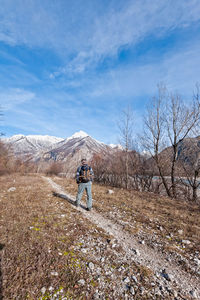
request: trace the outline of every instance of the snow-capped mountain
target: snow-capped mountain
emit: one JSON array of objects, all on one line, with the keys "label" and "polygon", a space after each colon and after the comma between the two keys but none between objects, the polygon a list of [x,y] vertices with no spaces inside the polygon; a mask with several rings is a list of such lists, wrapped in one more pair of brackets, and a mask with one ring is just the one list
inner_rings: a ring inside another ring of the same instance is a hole
[{"label": "snow-capped mountain", "polygon": [[70,137],[65,140],[70,140],[76,138],[83,138],[89,136],[87,133],[81,130],[80,131],[75,133]]},{"label": "snow-capped mountain", "polygon": [[62,167],[62,171],[69,175],[73,174],[75,169],[79,165],[82,158],[86,158],[87,160],[91,160],[95,154],[102,155],[110,154],[111,155],[115,152],[121,149],[116,145],[110,146],[96,140],[83,131],[80,131],[73,134],[72,136],[65,139],[51,136],[31,135],[26,136],[24,135],[16,135],[9,138],[1,139],[7,146],[14,153],[16,158],[19,158],[25,161],[30,162],[36,163],[39,170],[44,170],[48,168],[49,164],[56,162],[60,163]]},{"label": "snow-capped mountain", "polygon": [[23,156],[23,155],[27,156],[27,155],[31,156],[40,151],[47,151],[51,149],[56,144],[65,139],[46,135],[45,136],[39,135],[29,135],[27,136],[19,134],[20,135],[15,135],[9,138],[3,138],[2,141],[7,145],[9,149],[11,149],[16,156]]},{"label": "snow-capped mountain", "polygon": [[74,137],[68,138],[65,140],[60,142],[55,145],[56,147],[53,149],[49,151],[44,154],[44,159],[47,160],[52,159],[58,161],[67,161],[69,157],[79,157],[79,159],[84,156],[88,159],[90,159],[94,154],[95,153],[102,153],[106,151],[110,150],[110,147],[102,143],[97,141],[88,135],[82,135],[80,136],[76,134],[75,133]]},{"label": "snow-capped mountain", "polygon": [[123,147],[119,144],[109,144],[110,147],[114,149],[124,150],[123,149]]},{"label": "snow-capped mountain", "polygon": [[15,135],[9,138],[4,138],[3,140],[6,142],[15,142],[21,140],[26,139],[33,143],[34,144],[39,146],[40,148],[43,145],[48,145],[59,142],[59,141],[64,140],[63,138],[53,137],[55,136],[41,135],[27,135],[27,136],[20,134],[16,135]]}]

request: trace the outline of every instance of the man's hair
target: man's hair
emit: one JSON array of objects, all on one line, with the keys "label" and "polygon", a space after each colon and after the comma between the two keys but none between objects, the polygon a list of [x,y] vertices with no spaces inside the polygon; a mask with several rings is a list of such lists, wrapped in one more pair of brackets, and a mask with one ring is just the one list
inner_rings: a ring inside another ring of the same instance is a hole
[{"label": "man's hair", "polygon": [[82,157],[81,162],[86,161],[86,160],[87,159],[83,158]]}]

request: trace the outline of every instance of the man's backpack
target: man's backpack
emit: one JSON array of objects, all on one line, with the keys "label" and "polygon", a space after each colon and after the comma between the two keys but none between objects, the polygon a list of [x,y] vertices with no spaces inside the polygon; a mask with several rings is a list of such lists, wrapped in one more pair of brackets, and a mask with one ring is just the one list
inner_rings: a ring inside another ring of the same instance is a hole
[{"label": "man's backpack", "polygon": [[89,182],[91,179],[92,174],[90,173],[91,167],[89,166],[82,166],[79,171],[79,180],[80,182],[85,183]]}]

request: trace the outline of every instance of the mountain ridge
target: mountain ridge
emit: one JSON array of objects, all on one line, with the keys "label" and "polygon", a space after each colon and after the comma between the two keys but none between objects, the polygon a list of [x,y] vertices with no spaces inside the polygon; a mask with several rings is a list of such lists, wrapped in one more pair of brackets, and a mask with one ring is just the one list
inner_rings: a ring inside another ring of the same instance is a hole
[{"label": "mountain ridge", "polygon": [[98,141],[85,132],[80,130],[79,132],[75,132],[72,136],[65,138],[51,137],[53,136],[29,135],[28,136],[22,135],[16,135],[9,138],[4,138],[2,140],[12,152],[16,158],[20,158],[21,160],[34,163],[39,165],[45,168],[50,164],[55,162],[62,163],[62,167],[65,172],[71,172],[75,166],[79,164],[81,159],[84,157],[88,160],[91,160],[95,154],[106,155],[106,153],[113,153],[122,149],[117,145],[107,145],[104,143]]}]

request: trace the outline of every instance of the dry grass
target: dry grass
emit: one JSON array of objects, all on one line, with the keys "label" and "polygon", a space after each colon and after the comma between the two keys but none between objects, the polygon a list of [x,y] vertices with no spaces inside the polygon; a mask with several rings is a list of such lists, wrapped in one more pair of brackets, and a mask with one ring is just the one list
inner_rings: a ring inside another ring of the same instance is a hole
[{"label": "dry grass", "polygon": [[[0,298],[6,299],[51,299],[52,295],[62,290],[67,299],[90,299],[99,283],[88,271],[87,264],[93,260],[97,265],[95,247],[91,251],[91,256],[80,251],[81,247],[80,239],[88,239],[91,245],[96,243],[97,237],[101,239],[102,245],[107,245],[108,236],[101,230],[97,228],[92,224],[84,220],[80,212],[74,210],[72,205],[62,199],[53,196],[50,187],[46,185],[42,179],[34,175],[28,176],[11,175],[0,177],[1,192],[0,193],[0,209],[1,213],[0,224],[0,246],[2,281],[2,287],[0,293]],[[105,192],[105,188],[94,186],[95,196],[99,195],[99,201],[95,205],[98,210],[105,211],[110,207],[116,205],[120,207],[120,199],[115,203],[113,196],[109,198],[109,204],[105,204],[108,198]],[[121,263],[118,257],[112,257],[112,251],[106,246],[101,255],[110,258],[108,264],[113,264],[113,268],[117,270]],[[64,181],[57,179],[61,185],[63,183],[69,192],[75,192],[76,187],[71,181],[70,185]],[[138,275],[141,269],[131,262],[127,268],[126,272],[132,272],[133,269]],[[108,283],[104,290],[110,300],[108,285],[111,279],[107,276],[104,281]],[[145,276],[151,276],[146,270],[142,270],[141,283]],[[77,282],[81,279],[84,279],[86,283],[83,287]],[[16,187],[15,191],[8,192],[9,187]],[[41,289],[45,287],[46,291],[42,296]],[[116,190],[116,194],[121,192]],[[48,291],[51,286],[52,290]]]},{"label": "dry grass", "polygon": [[[112,194],[108,194],[109,187],[93,184],[93,191],[94,205],[95,209],[114,221],[123,224],[124,229],[134,234],[141,232],[147,237],[149,236],[158,236],[162,242],[162,250],[174,249],[174,251],[184,253],[184,255],[193,253],[200,250],[200,220],[199,216],[200,212],[200,207],[193,203],[189,203],[179,200],[175,200],[162,196],[143,192],[129,191],[119,188],[111,188],[115,192]],[[63,179],[54,177],[54,180],[65,188],[71,194],[75,195],[77,190],[77,185],[73,180]],[[189,240],[192,244],[185,246],[181,243],[182,240]],[[178,233],[179,229],[183,231],[183,233]]]},{"label": "dry grass", "polygon": [[[79,237],[88,233],[88,229],[81,223],[81,219],[78,214],[74,214],[69,205],[65,207],[59,202],[37,177],[21,177],[13,178],[10,176],[1,178],[1,187],[3,187],[3,192],[1,195],[0,209],[2,213],[1,222],[1,244],[5,246],[3,250],[2,268],[3,278],[3,295],[5,299],[38,299],[41,293],[40,291],[42,287],[53,286],[55,291],[64,286],[68,296],[72,295],[78,299],[82,299],[83,297],[80,292],[80,288],[72,289],[79,278],[83,278],[86,273],[85,266],[81,261],[81,257],[78,258],[71,248]],[[8,193],[7,191],[11,186],[15,186],[17,191]],[[53,272],[57,272],[60,277],[50,274]]]}]

